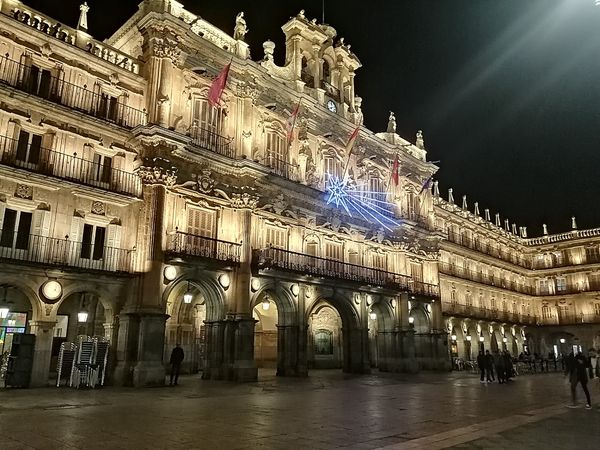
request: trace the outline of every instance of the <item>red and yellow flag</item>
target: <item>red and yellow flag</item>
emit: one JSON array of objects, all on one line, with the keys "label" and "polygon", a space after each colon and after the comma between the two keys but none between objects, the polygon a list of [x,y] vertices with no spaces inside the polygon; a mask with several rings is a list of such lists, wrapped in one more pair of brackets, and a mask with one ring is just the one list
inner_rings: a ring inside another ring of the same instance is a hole
[{"label": "red and yellow flag", "polygon": [[222,95],[224,90],[226,86],[231,63],[228,63],[213,82],[210,88],[209,88],[207,100],[211,106],[216,107],[220,106]]}]

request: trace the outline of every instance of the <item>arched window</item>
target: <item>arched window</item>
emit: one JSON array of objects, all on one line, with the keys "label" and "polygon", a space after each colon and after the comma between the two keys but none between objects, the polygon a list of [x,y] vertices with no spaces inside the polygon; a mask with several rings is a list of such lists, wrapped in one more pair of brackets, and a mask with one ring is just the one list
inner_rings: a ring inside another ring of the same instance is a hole
[{"label": "arched window", "polygon": [[386,197],[381,180],[378,176],[374,175],[369,177],[366,191],[366,196],[371,199],[375,201],[377,205],[381,207],[386,206],[381,202],[386,202]]},{"label": "arched window", "polygon": [[323,63],[323,80],[327,82],[330,82],[331,78],[331,75],[330,66],[327,60],[324,60]]}]

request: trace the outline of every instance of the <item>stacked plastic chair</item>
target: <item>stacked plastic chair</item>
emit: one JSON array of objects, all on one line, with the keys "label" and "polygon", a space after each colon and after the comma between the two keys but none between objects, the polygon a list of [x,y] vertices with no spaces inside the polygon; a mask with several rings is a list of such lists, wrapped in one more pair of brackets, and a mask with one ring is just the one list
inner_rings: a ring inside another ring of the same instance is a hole
[{"label": "stacked plastic chair", "polygon": [[56,386],[60,387],[62,378],[65,377],[67,378],[67,383],[72,387],[72,378],[75,359],[77,351],[77,345],[73,343],[64,342],[61,344],[60,351],[58,360],[57,375],[57,382]]}]

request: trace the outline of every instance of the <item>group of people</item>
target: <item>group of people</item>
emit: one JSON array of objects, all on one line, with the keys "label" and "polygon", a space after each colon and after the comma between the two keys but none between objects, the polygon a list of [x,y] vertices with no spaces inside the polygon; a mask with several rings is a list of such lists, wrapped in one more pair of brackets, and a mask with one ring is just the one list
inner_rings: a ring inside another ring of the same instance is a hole
[{"label": "group of people", "polygon": [[493,354],[487,349],[484,354],[481,350],[477,358],[477,362],[480,372],[480,383],[489,383],[494,382],[497,378],[499,385],[508,382],[514,375],[514,368],[512,358],[508,351],[500,351],[496,350]]},{"label": "group of people", "polygon": [[580,383],[586,397],[586,409],[592,409],[591,403],[591,399],[588,387],[588,380],[600,377],[600,361],[595,350],[591,349],[588,356],[584,355],[581,351],[576,354],[572,352],[565,358],[565,374],[569,379],[571,390],[572,404],[567,406],[573,408],[577,408],[577,387]]}]

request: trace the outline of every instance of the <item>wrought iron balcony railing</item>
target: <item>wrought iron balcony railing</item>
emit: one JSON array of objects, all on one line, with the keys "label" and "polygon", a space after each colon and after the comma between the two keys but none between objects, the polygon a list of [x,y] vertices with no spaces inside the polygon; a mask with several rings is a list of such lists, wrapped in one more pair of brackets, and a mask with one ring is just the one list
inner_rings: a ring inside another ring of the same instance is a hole
[{"label": "wrought iron balcony railing", "polygon": [[147,114],[145,110],[138,109],[125,105],[121,98],[118,99],[109,95],[87,89],[86,84],[82,87],[63,80],[53,74],[48,70],[32,65],[26,65],[10,59],[7,55],[0,57],[0,82],[27,93],[91,116],[127,128],[133,128],[139,125],[145,125],[147,120]]},{"label": "wrought iron balcony railing", "polygon": [[438,263],[438,271],[443,274],[450,275],[463,279],[473,281],[495,287],[534,296],[536,293],[534,288],[525,284],[514,281],[507,280],[497,276],[485,274],[478,272],[469,270],[459,266],[445,263]]},{"label": "wrought iron balcony railing", "polygon": [[448,232],[448,239],[449,241],[462,246],[488,255],[525,268],[531,268],[532,264],[530,260],[520,258],[517,254],[505,250],[500,247],[492,245],[480,240],[475,240],[456,233]]},{"label": "wrought iron balcony railing", "polygon": [[442,312],[445,314],[461,317],[493,321],[518,324],[533,324],[537,323],[538,319],[536,316],[527,314],[520,314],[512,312],[495,309],[486,308],[464,305],[465,304],[450,303],[442,302]]},{"label": "wrought iron balcony railing", "polygon": [[81,269],[111,272],[130,273],[132,269],[132,252],[126,249],[103,246],[98,247],[92,242],[87,243],[71,241],[67,238],[60,239],[26,233],[20,231],[6,230],[0,230],[0,260],[16,261],[56,267],[69,267]]},{"label": "wrought iron balcony railing", "polygon": [[240,260],[241,250],[241,243],[234,243],[178,231],[176,231],[167,235],[167,252],[176,255],[190,256],[238,264]]},{"label": "wrought iron balcony railing", "polygon": [[557,286],[555,285],[553,290],[539,288],[538,292],[537,294],[541,296],[554,296],[572,294],[577,294],[583,292],[600,291],[600,280],[589,280],[588,282],[582,285],[578,284],[574,285],[573,284],[569,284],[562,286]]},{"label": "wrought iron balcony railing", "polygon": [[196,121],[192,126],[190,133],[193,145],[230,158],[235,158],[235,149],[232,143],[232,139],[221,135],[207,129],[199,128],[199,127]]},{"label": "wrought iron balcony railing", "polygon": [[600,323],[600,314],[569,314],[565,315],[553,315],[549,317],[542,318],[539,325],[565,325],[588,324],[596,324]]},{"label": "wrought iron balcony railing", "polygon": [[47,149],[29,142],[23,142],[4,136],[0,136],[0,164],[25,170],[97,188],[108,191],[126,195],[141,196],[142,186],[140,178],[136,174],[123,171],[112,167],[112,160],[105,159],[103,164],[63,153]]},{"label": "wrought iron balcony railing", "polygon": [[267,150],[267,155],[264,160],[263,164],[270,168],[272,172],[280,176],[291,180],[295,180],[297,175],[297,165],[292,164],[285,160],[279,158],[273,153]]},{"label": "wrought iron balcony railing", "polygon": [[376,268],[366,267],[289,251],[272,247],[254,251],[253,263],[260,269],[274,268],[306,275],[336,279],[347,280],[372,285],[385,287],[401,291],[405,291],[432,297],[439,297],[439,291],[438,286],[415,280],[408,276],[389,272]]}]

